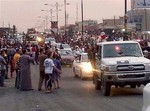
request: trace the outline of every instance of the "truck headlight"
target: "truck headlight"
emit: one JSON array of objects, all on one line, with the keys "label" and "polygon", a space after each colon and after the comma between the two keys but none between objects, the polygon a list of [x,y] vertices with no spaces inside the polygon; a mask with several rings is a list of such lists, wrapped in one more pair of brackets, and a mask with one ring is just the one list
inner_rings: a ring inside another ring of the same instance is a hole
[{"label": "truck headlight", "polygon": [[145,64],[145,70],[150,70],[150,64]]},{"label": "truck headlight", "polygon": [[93,69],[92,66],[90,62],[86,63],[83,63],[82,66],[82,70],[86,72],[92,72]]},{"label": "truck headlight", "polygon": [[103,67],[104,71],[108,71],[110,72],[113,71],[111,72],[117,71],[117,69],[115,65],[108,65],[110,66],[105,66]]},{"label": "truck headlight", "polygon": [[37,37],[37,41],[40,42],[42,41],[41,37]]}]

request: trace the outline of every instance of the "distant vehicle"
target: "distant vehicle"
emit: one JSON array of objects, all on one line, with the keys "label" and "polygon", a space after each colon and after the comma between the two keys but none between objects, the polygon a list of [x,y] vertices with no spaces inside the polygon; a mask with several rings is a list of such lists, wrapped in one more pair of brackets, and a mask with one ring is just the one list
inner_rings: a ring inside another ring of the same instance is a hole
[{"label": "distant vehicle", "polygon": [[71,48],[69,44],[67,44],[57,43],[56,46],[58,49],[62,49],[71,50]]},{"label": "distant vehicle", "polygon": [[76,58],[74,61],[73,66],[73,70],[75,78],[76,77],[80,77],[82,80],[87,77],[93,77],[93,71],[92,66],[88,59],[87,53],[80,53],[82,54],[77,57]]},{"label": "distant vehicle", "polygon": [[15,39],[9,39],[9,43],[11,44],[15,44]]},{"label": "distant vehicle", "polygon": [[97,46],[98,46],[97,51],[98,49],[96,63],[96,68],[93,79],[94,80],[95,88],[97,89],[101,89],[102,87],[102,92],[104,96],[109,96],[111,92],[111,86],[114,85],[117,87],[125,87],[126,85],[130,85],[131,88],[136,88],[137,86],[140,87],[141,85],[145,85],[150,82],[150,60],[144,57],[140,46],[138,42],[134,41],[116,41],[111,42],[106,42],[98,43]]},{"label": "distant vehicle", "polygon": [[68,66],[72,67],[74,60],[75,59],[73,55],[71,50],[61,49],[58,50],[58,51],[61,57],[61,64],[64,65],[70,65]]},{"label": "distant vehicle", "polygon": [[51,43],[49,44],[55,44],[56,42],[55,38],[45,38],[45,44]]},{"label": "distant vehicle", "polygon": [[37,34],[29,34],[26,36],[26,40],[28,43],[29,41],[31,45],[34,44],[34,45],[38,45],[38,41],[36,40],[37,36]]},{"label": "distant vehicle", "polygon": [[35,28],[28,28],[27,30],[27,34],[36,34],[36,32]]}]

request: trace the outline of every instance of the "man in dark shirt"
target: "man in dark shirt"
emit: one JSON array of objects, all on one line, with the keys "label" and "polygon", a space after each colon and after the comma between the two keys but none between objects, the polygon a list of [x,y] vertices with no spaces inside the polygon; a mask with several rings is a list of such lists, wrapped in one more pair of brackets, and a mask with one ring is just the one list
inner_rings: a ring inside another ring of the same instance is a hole
[{"label": "man in dark shirt", "polygon": [[44,49],[40,49],[40,54],[38,58],[39,60],[39,68],[40,76],[39,80],[38,89],[40,91],[45,77],[44,66],[44,61],[47,57],[46,53],[45,55],[44,53]]},{"label": "man in dark shirt", "polygon": [[0,51],[0,87],[4,87],[4,82],[5,76],[6,66],[6,62],[4,58],[3,59],[4,51]]}]

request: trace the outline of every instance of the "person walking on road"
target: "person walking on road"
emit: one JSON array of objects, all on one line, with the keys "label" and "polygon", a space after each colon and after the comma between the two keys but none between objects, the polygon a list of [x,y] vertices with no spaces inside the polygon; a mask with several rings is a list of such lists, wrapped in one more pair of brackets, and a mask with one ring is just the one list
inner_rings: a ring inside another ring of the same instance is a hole
[{"label": "person walking on road", "polygon": [[30,64],[33,60],[33,58],[26,54],[26,49],[23,49],[22,51],[23,55],[21,55],[19,61],[20,59],[20,90],[25,91],[34,90],[32,89],[31,76]]},{"label": "person walking on road", "polygon": [[45,55],[44,53],[44,49],[40,49],[40,54],[38,58],[39,62],[39,71],[40,75],[38,76],[40,76],[39,80],[38,89],[40,91],[44,80],[45,78],[44,65],[44,61],[47,57],[46,53]]},{"label": "person walking on road", "polygon": [[52,59],[51,58],[51,53],[48,53],[48,57],[46,58],[44,62],[45,72],[45,85],[46,93],[48,93],[52,92],[52,88],[53,74],[53,69],[57,70],[60,74],[60,70],[56,68],[56,66],[54,64]]}]

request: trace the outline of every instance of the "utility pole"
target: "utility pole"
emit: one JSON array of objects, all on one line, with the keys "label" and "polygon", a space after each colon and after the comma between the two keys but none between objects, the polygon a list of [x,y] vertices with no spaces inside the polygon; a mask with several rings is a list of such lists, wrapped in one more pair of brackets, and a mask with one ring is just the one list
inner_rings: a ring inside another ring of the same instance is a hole
[{"label": "utility pole", "polygon": [[46,15],[45,19],[46,18],[45,24],[46,28],[47,29],[48,29],[47,24],[48,26],[48,17]]},{"label": "utility pole", "polygon": [[43,23],[43,33],[45,31],[45,27],[46,23],[44,18]]},{"label": "utility pole", "polygon": [[143,6],[146,6],[146,0],[144,0],[144,2]]},{"label": "utility pole", "polygon": [[114,30],[116,30],[116,19],[114,15]]},{"label": "utility pole", "polygon": [[146,8],[144,8],[145,16],[145,30],[147,31],[148,30],[147,23],[147,12]]},{"label": "utility pole", "polygon": [[[56,18],[57,26],[58,24],[58,5],[59,5],[57,1],[56,4]],[[58,26],[57,27],[57,35],[58,33]]]},{"label": "utility pole", "polygon": [[64,30],[65,34],[65,39],[67,35],[66,34],[66,27],[67,23],[66,12],[66,0],[64,0],[64,7],[65,13],[64,11],[65,17],[65,26]]},{"label": "utility pole", "polygon": [[79,27],[78,20],[78,2],[76,5],[76,19],[77,27],[76,31],[79,31]]},{"label": "utility pole", "polygon": [[53,9],[51,7],[50,11],[51,21],[52,22],[53,13]]},{"label": "utility pole", "polygon": [[76,20],[78,23],[78,2],[76,5]]},{"label": "utility pole", "polygon": [[124,28],[127,33],[127,0],[125,0],[125,10],[124,23]]},{"label": "utility pole", "polygon": [[82,39],[83,37],[84,28],[83,25],[83,0],[81,0],[81,11],[82,23]]},{"label": "utility pole", "polygon": [[4,22],[3,20],[2,27],[4,27]]},{"label": "utility pole", "polygon": [[56,4],[56,19],[58,23],[58,5],[59,5],[57,1]]}]

